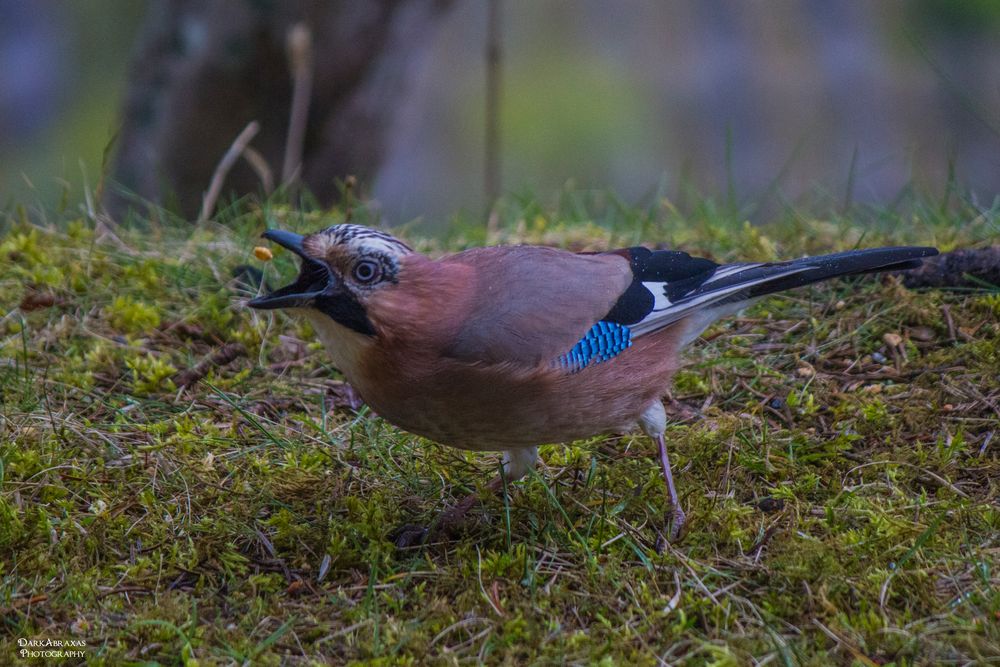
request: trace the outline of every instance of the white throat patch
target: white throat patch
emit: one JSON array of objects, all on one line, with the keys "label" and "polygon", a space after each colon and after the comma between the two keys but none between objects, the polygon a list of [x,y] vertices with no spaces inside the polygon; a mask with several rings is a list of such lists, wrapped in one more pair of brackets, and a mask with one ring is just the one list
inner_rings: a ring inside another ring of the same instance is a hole
[{"label": "white throat patch", "polygon": [[310,322],[331,358],[333,365],[345,375],[353,385],[359,376],[363,353],[374,343],[372,338],[341,325],[325,314],[311,308],[307,308],[300,311]]}]

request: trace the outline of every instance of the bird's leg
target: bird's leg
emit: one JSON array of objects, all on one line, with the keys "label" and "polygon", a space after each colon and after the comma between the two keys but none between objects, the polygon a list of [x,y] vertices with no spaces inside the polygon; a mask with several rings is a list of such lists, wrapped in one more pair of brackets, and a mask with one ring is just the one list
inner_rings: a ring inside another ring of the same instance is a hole
[{"label": "bird's leg", "polygon": [[[501,473],[486,486],[491,495],[502,492],[507,485],[525,476],[534,466],[537,460],[537,447],[503,451]],[[468,495],[452,508],[443,512],[435,523],[445,529],[453,528],[460,525],[468,512],[481,503],[481,496],[477,492]]]},{"label": "bird's leg", "polygon": [[673,479],[670,463],[663,434],[658,434],[656,438],[659,450],[660,460],[671,501],[673,509],[673,522],[671,530],[671,539],[676,540],[679,535],[685,520],[685,513],[681,507],[680,503]]},{"label": "bird's leg", "polygon": [[673,520],[670,535],[670,540],[676,540],[679,535],[685,520],[685,513],[681,507],[674,482],[664,437],[666,426],[666,413],[661,400],[656,400],[648,405],[639,418],[639,425],[645,433],[656,441],[658,445],[660,460],[664,476],[668,489],[673,510]]},{"label": "bird's leg", "polygon": [[[453,532],[462,525],[467,513],[482,502],[480,494],[473,491],[454,506],[440,513],[429,527],[406,525],[397,529],[390,537],[400,549],[425,542],[431,533],[441,531],[448,533]],[[487,487],[491,495],[502,492],[508,484],[525,476],[534,466],[537,459],[537,446],[514,450],[503,451],[501,475],[490,481]]]}]

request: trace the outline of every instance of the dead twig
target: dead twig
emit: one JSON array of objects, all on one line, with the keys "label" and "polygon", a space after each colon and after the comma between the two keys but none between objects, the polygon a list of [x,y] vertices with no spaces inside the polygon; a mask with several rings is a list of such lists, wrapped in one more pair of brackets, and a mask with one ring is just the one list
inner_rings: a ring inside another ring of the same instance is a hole
[{"label": "dead twig", "polygon": [[950,305],[945,304],[940,307],[947,326],[949,337],[949,341],[953,343],[957,341],[956,328],[951,314]]},{"label": "dead twig", "polygon": [[288,31],[286,42],[286,46],[292,72],[293,90],[288,133],[286,141],[282,174],[282,183],[287,185],[300,177],[305,133],[307,123],[313,73],[313,55],[311,30],[304,24],[299,22]]},{"label": "dead twig", "polygon": [[962,249],[924,259],[921,265],[917,268],[902,272],[903,282],[908,288],[935,287],[960,287],[983,288],[1000,285],[1000,244],[984,248]]},{"label": "dead twig", "polygon": [[500,221],[494,206],[500,193],[499,109],[500,101],[500,82],[501,50],[500,25],[500,0],[488,0],[487,34],[486,47],[486,87],[485,108],[484,191],[489,212],[487,226],[489,234],[495,235]]},{"label": "dead twig", "polygon": [[246,348],[240,343],[231,343],[223,346],[210,356],[189,369],[177,373],[173,379],[178,388],[182,390],[196,383],[205,377],[213,367],[226,365],[237,358],[246,354]]},{"label": "dead twig", "polygon": [[273,173],[267,161],[259,151],[250,146],[245,146],[242,156],[255,172],[261,182],[265,194],[270,195],[274,189],[274,180]]},{"label": "dead twig", "polygon": [[260,130],[260,124],[256,121],[251,121],[237,137],[222,158],[214,171],[209,188],[203,197],[202,206],[197,220],[198,224],[206,222],[213,212],[226,177],[234,164]]}]

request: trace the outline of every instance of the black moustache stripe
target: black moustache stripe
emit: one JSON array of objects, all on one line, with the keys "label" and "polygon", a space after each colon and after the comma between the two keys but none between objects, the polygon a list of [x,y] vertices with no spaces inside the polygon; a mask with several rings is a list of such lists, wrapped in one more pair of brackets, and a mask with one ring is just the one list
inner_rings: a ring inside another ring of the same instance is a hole
[{"label": "black moustache stripe", "polygon": [[328,316],[339,324],[364,335],[375,336],[375,330],[364,308],[354,295],[346,290],[338,290],[336,294],[330,295],[322,295],[315,298],[314,307]]}]

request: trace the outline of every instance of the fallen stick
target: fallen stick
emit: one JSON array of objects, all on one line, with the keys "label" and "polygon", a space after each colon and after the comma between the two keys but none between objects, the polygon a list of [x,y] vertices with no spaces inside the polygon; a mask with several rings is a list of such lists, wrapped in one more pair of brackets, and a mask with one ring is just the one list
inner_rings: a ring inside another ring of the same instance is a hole
[{"label": "fallen stick", "polygon": [[207,358],[201,361],[194,366],[184,371],[180,371],[174,375],[173,380],[178,389],[184,389],[203,379],[213,367],[224,366],[237,358],[246,354],[246,349],[242,343],[231,343],[224,345]]},{"label": "fallen stick", "polygon": [[945,287],[961,287],[982,288],[992,286],[1000,286],[1000,245],[984,248],[959,250],[924,259],[920,267],[899,273],[908,288]]},{"label": "fallen stick", "polygon": [[214,209],[226,177],[234,164],[242,154],[251,141],[260,130],[260,124],[256,121],[251,121],[237,137],[219,162],[213,174],[208,191],[204,195],[201,210],[197,219],[197,223],[202,223],[208,220]]}]

